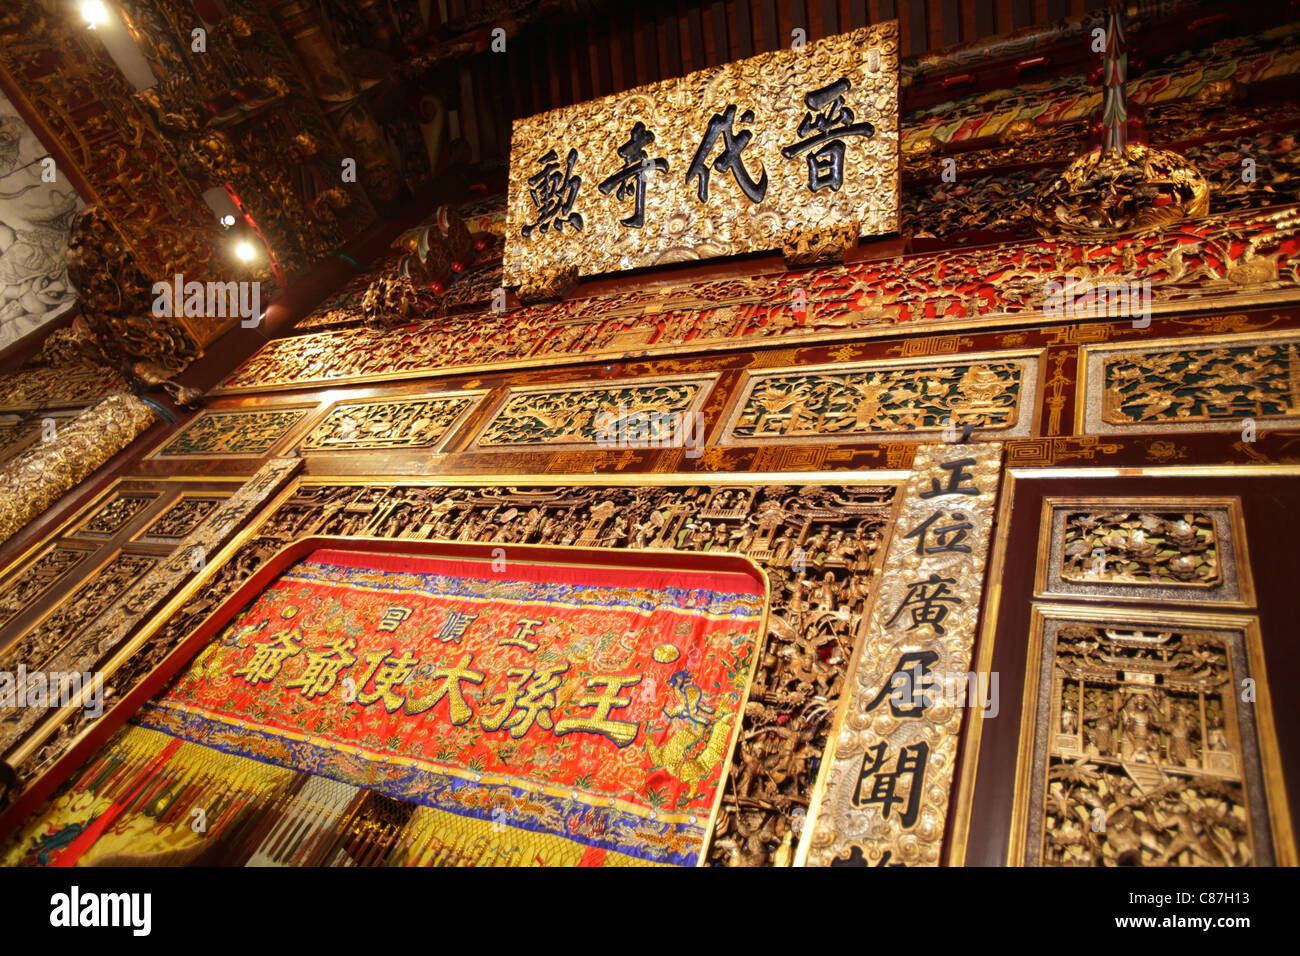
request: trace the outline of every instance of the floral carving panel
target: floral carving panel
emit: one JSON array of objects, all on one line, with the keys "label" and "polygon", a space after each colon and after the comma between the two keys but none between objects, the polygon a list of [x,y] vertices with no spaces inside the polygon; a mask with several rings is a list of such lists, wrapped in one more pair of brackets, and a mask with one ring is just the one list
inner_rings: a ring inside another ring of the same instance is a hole
[{"label": "floral carving panel", "polygon": [[1086,403],[1080,409],[1082,429],[1093,434],[1160,431],[1242,431],[1248,418],[1260,428],[1300,424],[1300,335],[1293,333],[1274,334],[1217,336],[1186,341],[1162,340],[1140,347],[1097,346],[1085,348]]},{"label": "floral carving panel", "polygon": [[254,456],[267,454],[307,413],[307,408],[243,411],[208,411],[197,417],[153,455],[160,458],[233,455]]},{"label": "floral carving panel", "polygon": [[1039,366],[1037,353],[1003,354],[1007,357],[981,361],[905,363],[892,362],[771,370],[753,374],[744,388],[724,432],[723,444],[762,441],[836,442],[859,436],[877,439],[903,438],[914,441],[940,437],[945,431],[954,437],[969,425],[977,437],[1023,437],[1031,435]]}]

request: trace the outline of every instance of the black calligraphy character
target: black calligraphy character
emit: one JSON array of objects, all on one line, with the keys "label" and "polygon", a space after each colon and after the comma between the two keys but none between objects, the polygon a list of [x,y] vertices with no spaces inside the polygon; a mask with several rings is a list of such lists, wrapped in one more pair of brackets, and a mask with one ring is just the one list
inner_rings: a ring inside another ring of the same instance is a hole
[{"label": "black calligraphy character", "polygon": [[814,192],[828,186],[835,192],[843,185],[845,145],[842,137],[853,136],[873,137],[875,130],[869,122],[855,123],[853,110],[844,105],[843,97],[850,87],[849,81],[844,77],[834,83],[805,95],[805,102],[809,111],[800,123],[797,133],[802,141],[783,147],[782,154],[787,158],[792,158],[807,150],[814,150],[807,156],[809,189]]},{"label": "black calligraphy character", "polygon": [[[936,634],[942,635],[946,632],[941,623],[952,609],[944,604],[959,604],[964,603],[960,598],[947,596],[950,592],[948,585],[956,582],[951,578],[941,578],[937,573],[932,573],[927,581],[916,582],[909,585],[907,594],[892,616],[884,623],[889,627],[905,608],[910,608],[912,623],[906,630],[912,630],[923,624],[931,624]],[[933,585],[927,592],[927,585]]]},{"label": "black calligraphy character", "polygon": [[[974,458],[965,458],[957,460],[940,463],[940,467],[950,472],[947,486],[941,489],[938,478],[931,478],[931,490],[920,493],[919,497],[923,499],[956,494],[971,495],[979,495],[979,489],[973,484],[973,475],[965,470],[965,466],[976,464]],[[972,482],[969,486],[964,485],[968,481]]]},{"label": "black calligraphy character", "polygon": [[528,180],[530,196],[538,212],[538,220],[532,224],[522,227],[521,233],[524,238],[530,237],[534,230],[544,234],[552,227],[559,233],[566,222],[578,231],[584,227],[581,215],[571,212],[582,178],[571,174],[577,158],[577,150],[571,149],[567,155],[566,168],[561,172],[556,151],[550,150],[538,160],[543,166],[542,170]]},{"label": "black calligraphy character", "polygon": [[[882,818],[888,819],[894,804],[906,804],[898,819],[902,828],[910,828],[915,822],[919,808],[929,747],[924,741],[901,748],[893,772],[882,771],[888,757],[888,743],[883,741],[864,754],[862,766],[852,800],[853,806],[860,809],[874,804],[880,807]],[[898,785],[902,777],[908,778],[907,796],[900,796]]]},{"label": "black calligraphy character", "polygon": [[650,160],[643,147],[655,141],[655,135],[638,120],[633,127],[627,141],[616,150],[627,165],[600,183],[598,188],[602,194],[607,194],[617,186],[616,198],[625,201],[630,193],[635,192],[635,210],[631,216],[620,221],[622,225],[633,228],[642,228],[644,221],[644,211],[647,176],[652,169],[667,173],[670,166],[663,157]]},{"label": "black calligraphy character", "polygon": [[950,552],[971,553],[971,548],[961,543],[967,537],[967,533],[973,527],[961,512],[951,512],[949,518],[953,523],[934,527],[932,531],[936,543],[932,546],[926,544],[927,534],[931,532],[930,526],[941,519],[942,511],[937,511],[905,535],[905,539],[917,538],[915,553],[920,555]]},{"label": "black calligraphy character", "polygon": [[[922,716],[926,707],[930,705],[931,686],[934,682],[929,666],[938,661],[938,654],[933,651],[908,652],[901,656],[897,665],[875,698],[865,706],[864,712],[869,713],[877,707],[885,697],[889,694],[891,714],[898,718],[910,718]],[[896,681],[899,677],[903,678],[902,682]]]},{"label": "black calligraphy character", "polygon": [[[723,151],[712,163],[713,169],[721,173],[731,172],[742,192],[754,203],[761,202],[765,196],[768,180],[766,170],[760,166],[760,178],[756,184],[749,174],[740,155],[754,135],[748,129],[734,135],[732,131],[737,107],[732,103],[722,114],[715,114],[710,121],[701,144],[695,153],[687,172],[685,181],[689,185],[692,179],[699,177],[698,196],[700,201],[708,201],[709,164],[707,158],[719,136],[723,137]],[[747,109],[741,114],[740,121],[746,124],[752,123],[754,119],[753,111]]]}]

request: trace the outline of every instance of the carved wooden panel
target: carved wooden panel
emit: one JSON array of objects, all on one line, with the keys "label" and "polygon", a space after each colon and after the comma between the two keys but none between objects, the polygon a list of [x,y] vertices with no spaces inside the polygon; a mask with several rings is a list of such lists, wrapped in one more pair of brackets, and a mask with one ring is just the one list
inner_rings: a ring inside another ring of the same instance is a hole
[{"label": "carved wooden panel", "polygon": [[710,280],[601,294],[500,313],[488,312],[418,321],[401,329],[349,328],[271,340],[225,380],[216,392],[247,392],[328,383],[392,380],[443,371],[468,371],[627,356],[807,342],[1006,325],[1072,321],[1072,316],[1045,316],[1045,276],[1068,274],[1078,282],[1149,282],[1152,315],[1290,300],[1300,282],[1293,250],[1294,208],[1212,217],[1178,224],[1157,237],[1126,237],[1091,245],[1039,241],[860,262],[797,272]]},{"label": "carved wooden panel", "polygon": [[0,586],[0,629],[16,616],[35,604],[44,594],[82,561],[89,552],[83,548],[56,546],[49,548],[6,579]]},{"label": "carved wooden panel", "polygon": [[923,445],[918,449],[912,475],[904,485],[877,598],[863,624],[826,764],[812,805],[812,830],[800,849],[802,859],[814,866],[938,865],[944,836],[960,730],[966,706],[983,707],[997,696],[987,679],[980,681],[970,668],[1001,470],[1001,446],[994,442],[969,445]]},{"label": "carved wooden panel", "polygon": [[20,451],[40,432],[40,423],[36,421],[0,421],[0,463]]},{"label": "carved wooden panel", "polygon": [[125,388],[125,382],[116,372],[100,367],[37,367],[0,376],[0,410],[21,410],[62,408],[92,405],[113,392]]},{"label": "carved wooden panel", "polygon": [[149,457],[160,458],[230,456],[259,457],[268,454],[308,413],[308,407],[246,410],[205,411]]},{"label": "carved wooden panel", "polygon": [[1117,611],[1047,605],[1034,607],[1022,742],[1022,764],[1013,831],[1013,862],[1049,866],[1211,866],[1272,865],[1274,856],[1254,708],[1241,691],[1243,678],[1262,679],[1257,620],[1253,617]]},{"label": "carved wooden panel", "polygon": [[145,539],[178,539],[184,537],[196,529],[201,522],[215,509],[222,499],[215,497],[187,496],[181,498],[155,518],[145,529],[141,537]]},{"label": "carved wooden panel", "polygon": [[960,361],[886,362],[817,366],[797,366],[750,373],[728,417],[721,443],[774,442],[838,442],[860,438],[915,441],[940,439],[946,432],[955,436],[968,424],[977,438],[1024,437],[1033,434],[1034,414],[1039,383],[1039,351],[963,356]]},{"label": "carved wooden panel", "polygon": [[684,444],[679,428],[695,429],[695,422],[685,420],[700,408],[716,376],[648,378],[611,383],[566,387],[546,386],[511,389],[498,410],[473,440],[476,447],[543,445],[554,447],[579,447],[596,443],[618,448],[632,440],[656,447]]},{"label": "carved wooden panel", "polygon": [[[29,630],[0,654],[0,669],[14,671],[20,663],[32,671],[44,667],[63,647],[76,640],[95,619],[136,581],[159,562],[159,558],[147,555],[119,553],[59,604],[37,625]],[[0,751],[6,743],[5,723],[17,718],[7,714],[4,721],[0,722]]]},{"label": "carved wooden panel", "polygon": [[[0,668],[25,664],[30,670],[40,666],[50,670],[85,672],[106,662],[163,603],[206,570],[206,561],[239,533],[255,512],[283,487],[303,464],[300,458],[279,458],[267,462],[165,556],[120,554],[59,606],[57,610],[0,656]],[[72,741],[72,729],[88,720],[84,711],[60,715],[61,725],[51,738],[42,738],[40,724],[50,714],[45,708],[29,707],[0,719],[0,752],[19,779],[27,782],[39,774],[39,768],[57,759]],[[27,738],[30,733],[45,741],[43,749]],[[0,798],[13,799],[12,787]]]},{"label": "carved wooden panel", "polygon": [[380,450],[385,449],[427,449],[439,447],[465,419],[486,392],[476,391],[385,399],[347,401],[336,404],[302,442],[301,448],[303,452]]},{"label": "carved wooden panel", "polygon": [[72,533],[77,536],[106,537],[112,536],[130,522],[158,497],[156,494],[122,494],[118,493],[107,499],[94,510]]},{"label": "carved wooden panel", "polygon": [[1078,411],[1079,431],[1090,433],[1216,431],[1243,432],[1244,440],[1254,441],[1254,432],[1244,436],[1243,419],[1256,420],[1259,429],[1300,425],[1300,332],[1160,340],[1140,345],[1084,346],[1081,366],[1084,370]]},{"label": "carved wooden panel", "polygon": [[[841,476],[839,484],[794,484],[777,475],[739,482],[714,481],[707,484],[595,483],[570,476],[562,484],[525,486],[329,485],[319,479],[302,485],[114,677],[122,686],[133,686],[270,554],[299,537],[320,534],[611,547],[730,551],[748,555],[766,569],[773,590],[768,636],[756,670],[745,721],[712,847],[713,863],[749,865],[791,861],[806,814],[809,791],[877,571],[877,560],[891,508],[891,487],[861,483],[869,474]],[[52,747],[18,772],[27,780],[58,756],[58,747]],[[85,720],[79,712],[69,718],[68,733],[75,733]]]},{"label": "carved wooden panel", "polygon": [[589,275],[673,262],[735,255],[780,247],[786,230],[841,230],[849,239],[898,231],[898,63],[897,22],[888,22],[722,65],[513,121],[504,279],[511,286],[534,284],[549,273]]},{"label": "carved wooden panel", "polygon": [[1252,606],[1254,595],[1239,498],[1143,498],[1110,498],[1046,499],[1039,539],[1046,544],[1039,556],[1035,595],[1051,597],[1091,597],[1102,601],[1131,600],[1212,603]]}]

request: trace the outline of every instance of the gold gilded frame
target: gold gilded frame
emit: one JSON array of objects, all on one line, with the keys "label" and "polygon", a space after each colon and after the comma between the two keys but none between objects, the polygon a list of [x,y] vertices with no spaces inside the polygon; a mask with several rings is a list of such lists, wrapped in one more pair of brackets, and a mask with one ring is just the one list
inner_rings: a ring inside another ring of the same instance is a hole
[{"label": "gold gilded frame", "polygon": [[[1116,495],[1091,497],[1045,497],[1039,528],[1039,548],[1034,581],[1033,599],[1078,600],[1110,603],[1123,602],[1205,603],[1225,608],[1254,608],[1256,600],[1240,497],[1212,496],[1185,498]],[[1057,579],[1058,572],[1051,567],[1055,554],[1055,516],[1063,510],[1100,508],[1113,512],[1117,507],[1137,512],[1182,511],[1201,509],[1224,514],[1223,528],[1216,519],[1215,525],[1225,597],[1209,594],[1212,585],[1200,584],[1141,585],[1120,583],[1085,584]],[[1052,547],[1040,546],[1044,542],[1052,542]]]},{"label": "gold gilded frame", "polygon": [[[513,121],[512,127],[503,282],[509,286],[544,286],[548,278],[570,272],[586,276],[672,262],[707,259],[779,248],[789,232],[880,235],[898,232],[901,204],[899,129],[898,21],[890,20],[789,48],[776,50]],[[871,136],[839,135],[848,172],[836,188],[812,190],[807,154],[786,156],[781,148],[807,138],[796,132],[804,118],[826,108],[805,102],[805,96],[839,80],[850,84],[841,101],[850,112],[844,124],[870,122]],[[710,169],[719,149],[710,113],[720,122],[728,110],[727,137],[734,133],[744,151],[738,155],[746,173],[764,184],[761,199],[753,202],[721,168]],[[641,174],[642,225],[624,226],[632,208],[624,196],[627,179],[613,196],[605,177],[632,169],[641,157],[664,164]],[[537,218],[543,204],[532,192],[539,174],[571,193],[562,211],[557,202],[547,218]],[[651,137],[631,160],[618,151],[636,124]],[[694,161],[706,162],[702,198],[690,176]]]},{"label": "gold gilded frame", "polygon": [[[1201,628],[1224,631],[1238,631],[1242,636],[1249,674],[1233,677],[1251,676],[1256,682],[1254,726],[1263,793],[1258,795],[1265,808],[1269,820],[1274,865],[1296,865],[1285,793],[1266,677],[1258,616],[1250,615],[1187,612],[1182,611],[1126,609],[1116,614],[1103,607],[1035,603],[1032,608],[1017,759],[1011,826],[1007,850],[1007,865],[1024,866],[1040,865],[1026,861],[1031,791],[1035,783],[1034,752],[1045,625],[1048,620],[1061,620]],[[1250,805],[1249,779],[1243,774],[1243,785]],[[1254,846],[1253,818],[1250,843]]]},{"label": "gold gilded frame", "polygon": [[[1100,436],[1181,433],[1229,433],[1241,431],[1241,421],[1247,416],[1204,421],[1159,421],[1126,425],[1115,425],[1103,421],[1104,371],[1106,358],[1127,353],[1145,355],[1196,348],[1261,345],[1290,341],[1300,347],[1300,329],[1156,339],[1139,345],[1131,341],[1079,346],[1075,392],[1075,434]],[[1292,416],[1261,418],[1257,423],[1259,432],[1300,425],[1300,408]]]},{"label": "gold gilded frame", "polygon": [[[989,561],[974,670],[987,674],[991,669],[1001,604],[1012,511],[1017,481],[1032,479],[1089,478],[1258,477],[1300,476],[1300,466],[1280,465],[1248,465],[1214,466],[1176,466],[1128,468],[1098,467],[1004,468],[994,538]],[[1258,660],[1250,660],[1250,668],[1256,673],[1257,703],[1263,703],[1256,724],[1267,799],[1274,836],[1276,865],[1296,866],[1300,860],[1295,842],[1268,693],[1266,664],[1261,648]],[[983,727],[983,710],[974,709],[962,732],[960,772],[950,814],[949,845],[945,863],[950,866],[965,866],[971,829],[973,805]]]},{"label": "gold gilded frame", "polygon": [[749,438],[739,439],[733,436],[734,426],[754,388],[764,379],[793,373],[830,375],[863,371],[909,368],[923,369],[989,361],[1023,361],[1020,397],[1015,407],[1015,423],[997,428],[978,428],[973,431],[971,441],[999,441],[1010,438],[1036,437],[1040,432],[1042,409],[1039,399],[1045,386],[1047,348],[1030,348],[1017,350],[970,353],[955,352],[945,355],[811,365],[786,365],[745,370],[743,377],[731,393],[718,425],[712,430],[710,445],[729,447],[756,444],[831,444],[860,441],[881,442],[906,442],[941,441],[942,429],[918,430],[843,432],[822,436],[810,435]]}]

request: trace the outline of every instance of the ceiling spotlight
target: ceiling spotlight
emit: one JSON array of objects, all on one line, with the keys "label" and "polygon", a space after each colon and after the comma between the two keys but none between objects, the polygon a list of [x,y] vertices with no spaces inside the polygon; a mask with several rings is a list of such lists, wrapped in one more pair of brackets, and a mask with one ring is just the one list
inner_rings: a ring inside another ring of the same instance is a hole
[{"label": "ceiling spotlight", "polygon": [[82,0],[80,7],[81,14],[90,29],[94,29],[96,26],[106,24],[109,19],[108,11],[102,0]]},{"label": "ceiling spotlight", "polygon": [[220,222],[224,227],[228,228],[234,225],[236,221],[235,216],[227,214],[220,217]]},{"label": "ceiling spotlight", "polygon": [[245,262],[250,262],[256,257],[256,253],[252,244],[247,241],[240,241],[235,248],[235,254],[238,259]]}]

